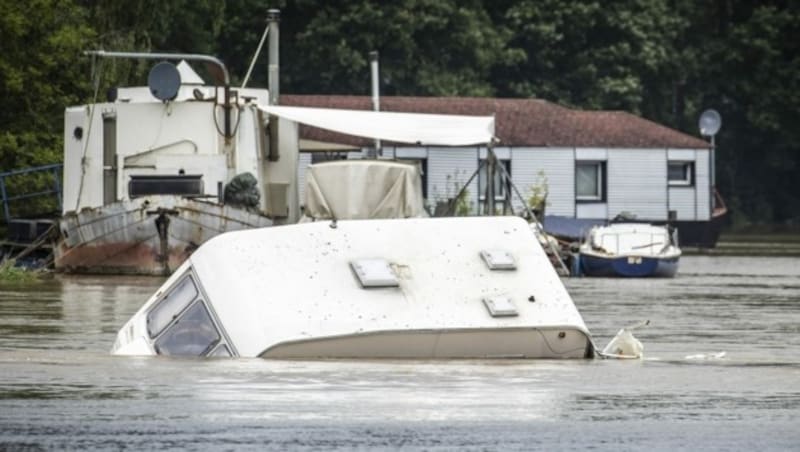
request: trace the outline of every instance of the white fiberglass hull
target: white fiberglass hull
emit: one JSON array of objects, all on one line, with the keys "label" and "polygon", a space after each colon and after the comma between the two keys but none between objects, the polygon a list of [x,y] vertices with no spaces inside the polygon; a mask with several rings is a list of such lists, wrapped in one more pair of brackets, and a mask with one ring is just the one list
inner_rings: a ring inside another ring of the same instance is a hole
[{"label": "white fiberglass hull", "polygon": [[[594,356],[592,341],[581,316],[526,221],[512,217],[473,217],[317,222],[273,227],[220,235],[197,250],[120,331],[111,352],[123,355],[174,355],[282,358],[430,359],[469,358],[578,358]],[[363,270],[376,262],[385,264]]]},{"label": "white fiberglass hull", "polygon": [[521,329],[486,328],[468,330],[450,329],[423,331],[414,330],[402,331],[379,331],[341,337],[318,338],[278,344],[259,355],[264,358],[285,358],[298,359],[309,358],[418,359],[509,359],[514,358],[535,359],[585,358],[593,356],[593,349],[587,332],[571,326],[560,328],[556,327]]}]

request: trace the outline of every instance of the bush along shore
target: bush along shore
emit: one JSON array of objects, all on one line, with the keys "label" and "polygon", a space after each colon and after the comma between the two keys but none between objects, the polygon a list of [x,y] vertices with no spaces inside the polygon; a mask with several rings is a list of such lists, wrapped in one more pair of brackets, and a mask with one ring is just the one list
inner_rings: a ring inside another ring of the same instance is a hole
[{"label": "bush along shore", "polygon": [[0,261],[0,284],[7,283],[28,283],[40,281],[45,272],[40,269],[32,269],[16,266],[16,261],[13,259],[7,259]]}]

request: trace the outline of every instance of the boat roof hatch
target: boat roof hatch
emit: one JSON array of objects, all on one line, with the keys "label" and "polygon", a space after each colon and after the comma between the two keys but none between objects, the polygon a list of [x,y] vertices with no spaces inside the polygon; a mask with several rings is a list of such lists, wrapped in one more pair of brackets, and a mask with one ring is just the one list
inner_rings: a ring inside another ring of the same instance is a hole
[{"label": "boat roof hatch", "polygon": [[378,287],[397,287],[399,284],[397,278],[388,261],[384,259],[359,259],[349,263],[358,279],[361,286],[365,288]]},{"label": "boat roof hatch", "polygon": [[480,255],[490,270],[516,270],[516,262],[513,254],[505,250],[494,249],[492,250],[481,250]]}]

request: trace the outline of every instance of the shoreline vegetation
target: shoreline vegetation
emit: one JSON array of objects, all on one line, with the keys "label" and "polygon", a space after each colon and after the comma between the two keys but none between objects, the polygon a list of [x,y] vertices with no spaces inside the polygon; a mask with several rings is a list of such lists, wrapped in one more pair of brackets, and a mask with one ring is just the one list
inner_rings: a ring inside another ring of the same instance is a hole
[{"label": "shoreline vegetation", "polygon": [[41,281],[43,275],[45,275],[46,271],[42,269],[32,269],[15,265],[16,263],[14,259],[5,259],[0,261],[0,284],[26,284]]}]

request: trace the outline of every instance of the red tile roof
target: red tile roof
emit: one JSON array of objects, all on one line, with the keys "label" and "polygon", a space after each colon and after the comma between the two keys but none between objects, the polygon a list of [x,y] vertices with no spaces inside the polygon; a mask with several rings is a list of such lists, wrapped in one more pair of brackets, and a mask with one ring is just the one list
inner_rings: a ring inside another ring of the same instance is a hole
[{"label": "red tile roof", "polygon": [[[380,99],[381,111],[474,115],[496,115],[496,135],[500,140],[500,146],[561,147],[669,148],[708,148],[709,144],[701,139],[623,111],[586,111],[570,109],[539,99],[476,98],[468,97],[403,97],[385,96]],[[324,95],[281,95],[280,105],[309,107],[371,110],[371,98],[366,96]],[[302,125],[301,138],[360,146],[371,146],[371,141]]]}]

